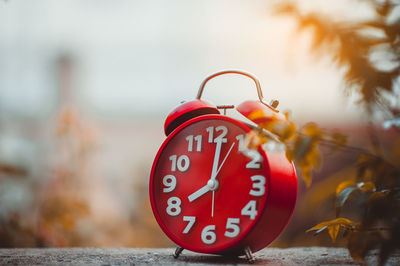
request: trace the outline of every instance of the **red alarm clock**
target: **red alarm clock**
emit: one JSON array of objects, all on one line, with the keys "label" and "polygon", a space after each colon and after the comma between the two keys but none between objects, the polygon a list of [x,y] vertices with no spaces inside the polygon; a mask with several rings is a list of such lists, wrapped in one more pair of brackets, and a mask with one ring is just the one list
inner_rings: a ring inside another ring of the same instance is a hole
[{"label": "red alarm clock", "polygon": [[184,103],[175,109],[166,119],[165,126],[166,139],[161,146],[155,158],[150,175],[150,201],[155,218],[163,231],[178,247],[175,252],[175,258],[185,249],[201,253],[228,255],[246,255],[250,262],[254,260],[252,253],[264,248],[280,234],[288,222],[293,212],[297,194],[297,177],[293,163],[288,161],[283,151],[266,151],[262,148],[248,149],[245,144],[245,136],[256,127],[222,114],[218,108],[200,99],[206,83],[211,79],[219,75],[233,73],[250,77],[256,83],[259,101],[247,101],[237,107],[238,112],[244,114],[264,108],[278,118],[284,117],[277,110],[262,101],[262,93],[259,81],[251,74],[237,70],[226,70],[214,74],[206,78],[201,85],[196,100]]}]

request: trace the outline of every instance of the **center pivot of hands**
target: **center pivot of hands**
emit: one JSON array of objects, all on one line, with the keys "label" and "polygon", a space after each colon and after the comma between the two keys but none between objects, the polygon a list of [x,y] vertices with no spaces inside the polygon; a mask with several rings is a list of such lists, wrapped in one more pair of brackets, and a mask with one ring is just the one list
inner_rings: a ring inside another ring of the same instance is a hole
[{"label": "center pivot of hands", "polygon": [[207,185],[210,189],[211,190],[213,191],[217,189],[219,185],[218,181],[216,180],[210,179],[209,181],[208,179]]}]

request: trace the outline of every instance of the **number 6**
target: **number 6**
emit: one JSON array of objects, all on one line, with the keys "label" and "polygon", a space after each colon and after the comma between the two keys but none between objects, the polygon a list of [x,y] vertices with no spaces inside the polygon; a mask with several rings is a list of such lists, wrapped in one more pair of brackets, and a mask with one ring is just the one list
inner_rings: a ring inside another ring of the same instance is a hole
[{"label": "number 6", "polygon": [[215,225],[208,225],[210,226],[206,226],[202,231],[201,236],[202,241],[206,244],[211,244],[215,242],[216,240],[216,235],[214,231],[215,229]]}]

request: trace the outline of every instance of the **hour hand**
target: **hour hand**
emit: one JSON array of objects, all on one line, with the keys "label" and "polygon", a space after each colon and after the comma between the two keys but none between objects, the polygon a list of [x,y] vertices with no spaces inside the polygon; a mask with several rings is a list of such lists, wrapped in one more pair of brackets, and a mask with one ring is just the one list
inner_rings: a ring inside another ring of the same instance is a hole
[{"label": "hour hand", "polygon": [[209,191],[210,191],[210,187],[207,185],[204,186],[195,192],[188,196],[189,202],[191,202],[203,195]]},{"label": "hour hand", "polygon": [[188,196],[189,201],[191,202],[200,197],[206,193],[211,190],[213,191],[217,189],[219,185],[218,181],[216,180],[211,179],[209,180],[208,180],[207,184],[195,192]]}]

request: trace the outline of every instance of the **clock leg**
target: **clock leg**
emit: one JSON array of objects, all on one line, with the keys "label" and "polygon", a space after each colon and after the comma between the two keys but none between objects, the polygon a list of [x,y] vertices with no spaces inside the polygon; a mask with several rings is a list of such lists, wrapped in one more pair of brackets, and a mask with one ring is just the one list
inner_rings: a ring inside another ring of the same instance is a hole
[{"label": "clock leg", "polygon": [[244,250],[246,258],[247,259],[249,263],[254,263],[255,261],[255,259],[251,250],[248,246],[244,249]]},{"label": "clock leg", "polygon": [[175,250],[175,251],[173,255],[174,258],[177,259],[184,249],[184,248],[178,246]]}]

